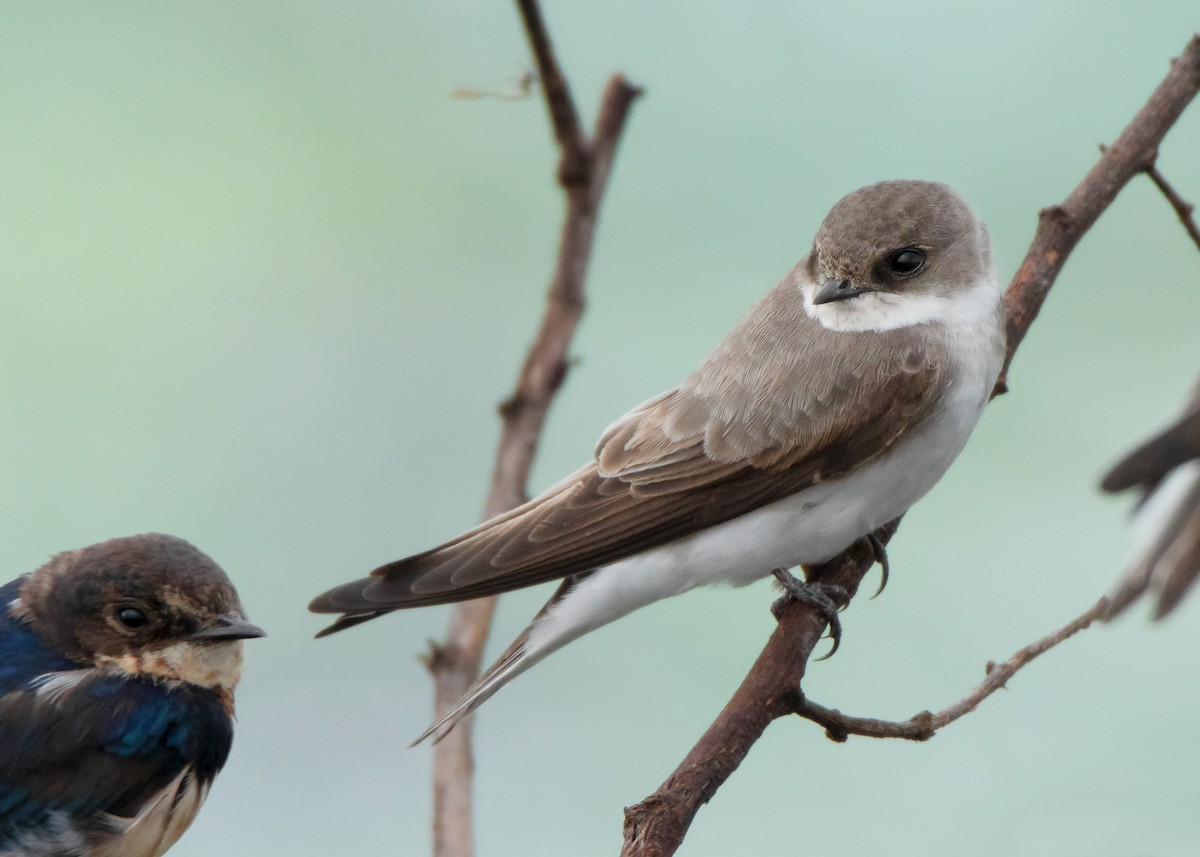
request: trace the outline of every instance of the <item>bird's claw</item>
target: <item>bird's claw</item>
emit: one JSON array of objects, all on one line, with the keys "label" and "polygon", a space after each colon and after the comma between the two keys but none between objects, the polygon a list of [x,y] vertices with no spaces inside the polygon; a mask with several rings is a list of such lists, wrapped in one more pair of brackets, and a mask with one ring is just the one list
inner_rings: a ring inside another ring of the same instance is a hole
[{"label": "bird's claw", "polygon": [[[823,660],[832,656],[839,648],[842,630],[838,613],[848,602],[848,594],[844,588],[830,584],[801,581],[785,569],[779,568],[772,571],[773,575],[785,591],[785,597],[817,608],[829,626],[829,636],[833,643],[831,651],[816,660]],[[780,605],[778,601],[775,606],[776,614]]]},{"label": "bird's claw", "polygon": [[871,532],[865,538],[873,554],[874,562],[878,563],[881,569],[881,580],[878,589],[871,597],[872,599],[879,596],[884,590],[889,580],[890,570],[886,548],[883,541]]}]

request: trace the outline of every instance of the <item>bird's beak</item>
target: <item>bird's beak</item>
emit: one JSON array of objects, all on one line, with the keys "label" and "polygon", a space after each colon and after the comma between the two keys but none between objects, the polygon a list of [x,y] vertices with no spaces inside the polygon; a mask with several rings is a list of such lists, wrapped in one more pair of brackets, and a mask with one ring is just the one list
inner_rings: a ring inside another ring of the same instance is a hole
[{"label": "bird's beak", "polygon": [[199,641],[214,641],[243,639],[265,637],[265,631],[241,617],[231,614],[223,614],[218,617],[214,625],[191,634],[187,639]]},{"label": "bird's beak", "polygon": [[829,278],[822,283],[812,300],[813,305],[820,305],[849,299],[875,290],[870,288],[854,286],[850,280]]}]

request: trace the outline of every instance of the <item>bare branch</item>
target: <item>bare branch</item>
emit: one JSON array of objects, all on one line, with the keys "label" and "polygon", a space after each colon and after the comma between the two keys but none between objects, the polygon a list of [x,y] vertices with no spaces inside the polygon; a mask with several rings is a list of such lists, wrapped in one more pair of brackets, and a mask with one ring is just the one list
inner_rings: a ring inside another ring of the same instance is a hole
[{"label": "bare branch", "polygon": [[[645,857],[674,854],[700,806],[709,800],[735,770],[772,720],[796,711],[801,700],[799,688],[808,660],[825,630],[825,622],[816,608],[786,598],[776,604],[777,627],[745,679],[712,725],[658,791],[640,803],[625,810],[623,857]],[[809,579],[843,587],[852,598],[875,555],[865,538],[835,559],[809,569]],[[888,542],[899,521],[893,521],[876,533],[882,542]]]},{"label": "bare branch", "polygon": [[561,155],[558,180],[565,186],[586,184],[587,179],[586,170],[589,148],[569,87],[557,61],[537,0],[516,0],[539,73],[551,122]]},{"label": "bare branch", "polygon": [[[541,324],[518,377],[515,391],[500,407],[502,430],[483,518],[487,519],[522,503],[526,498],[526,485],[547,412],[568,371],[569,345],[584,307],[584,286],[593,240],[597,211],[604,193],[612,161],[630,107],[641,91],[616,74],[607,84],[599,111],[594,136],[590,141],[581,128],[567,82],[557,64],[536,0],[518,0],[561,154],[557,178],[567,195],[567,206],[556,263]],[[472,782],[473,778],[472,725],[469,719],[435,745],[433,783],[434,800],[433,851],[435,857],[469,857],[473,852]],[[435,719],[440,719],[465,693],[478,676],[496,605],[495,596],[455,605],[445,641],[433,649],[427,659],[436,684]]]},{"label": "bare branch", "polygon": [[1007,359],[996,385],[995,394],[1004,393],[1012,358],[1040,309],[1051,287],[1076,244],[1132,177],[1153,165],[1161,141],[1200,89],[1200,35],[1192,37],[1181,56],[1173,61],[1170,71],[1143,107],[1083,180],[1062,203],[1042,210],[1033,242],[1006,293],[1005,304],[1007,315]]},{"label": "bare branch", "polygon": [[824,727],[830,740],[842,742],[850,735],[879,738],[898,738],[917,741],[926,741],[942,728],[974,710],[983,700],[1004,687],[1016,672],[1042,654],[1104,617],[1109,607],[1108,599],[1102,598],[1085,612],[1054,632],[1024,647],[1002,664],[987,663],[985,680],[958,702],[936,714],[925,710],[903,723],[847,716],[836,710],[826,708],[801,696],[795,713]]},{"label": "bare branch", "polygon": [[524,73],[509,86],[503,89],[497,88],[468,87],[464,86],[456,87],[451,93],[452,98],[464,100],[492,99],[500,101],[517,101],[525,99],[531,96],[537,82],[537,76],[530,70]]},{"label": "bare branch", "polygon": [[[798,685],[824,622],[813,607],[793,603],[780,611],[778,626],[737,692],[680,765],[653,795],[626,810],[623,857],[668,857],[679,847],[696,812],[733,772],[772,719],[798,709],[802,698]],[[1033,242],[1005,295],[1008,342],[1006,360],[993,395],[1004,392],[1008,366],[1074,246],[1132,177],[1153,164],[1159,143],[1200,89],[1200,36],[1194,36],[1149,100],[1079,185],[1062,203],[1043,210]],[[875,556],[864,541],[809,573],[809,578],[842,586],[853,595]],[[876,534],[886,541],[898,522],[893,522]]]},{"label": "bare branch", "polygon": [[1166,198],[1174,210],[1189,236],[1195,245],[1200,249],[1200,229],[1193,218],[1194,205],[1186,201],[1167,181],[1154,164],[1146,168],[1145,172]]}]

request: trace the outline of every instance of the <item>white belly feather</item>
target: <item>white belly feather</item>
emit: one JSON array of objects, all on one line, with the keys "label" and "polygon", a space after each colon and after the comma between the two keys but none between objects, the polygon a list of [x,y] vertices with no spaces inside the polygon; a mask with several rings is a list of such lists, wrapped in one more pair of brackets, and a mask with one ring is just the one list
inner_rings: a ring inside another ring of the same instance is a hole
[{"label": "white belly feather", "polygon": [[883,457],[849,475],[820,484],[735,519],[599,569],[586,578],[533,626],[525,646],[523,669],[572,640],[653,601],[708,584],[746,585],[770,574],[773,569],[824,561],[904,512],[932,488],[962,450],[989,397],[1003,357],[993,338],[950,334],[950,343],[957,351],[959,372],[937,411],[921,429],[899,443]]},{"label": "white belly feather", "polygon": [[197,814],[208,792],[208,786],[199,784],[188,768],[144,805],[136,817],[105,816],[104,833],[79,826],[64,812],[51,817],[44,827],[20,836],[11,848],[0,851],[0,857],[60,857],[68,854],[83,857],[160,857],[180,838]]}]

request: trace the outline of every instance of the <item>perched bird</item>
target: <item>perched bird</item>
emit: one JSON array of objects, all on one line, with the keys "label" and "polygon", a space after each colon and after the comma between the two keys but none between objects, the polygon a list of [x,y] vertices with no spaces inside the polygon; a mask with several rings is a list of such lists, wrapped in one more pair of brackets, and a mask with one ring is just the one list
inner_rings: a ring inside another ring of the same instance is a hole
[{"label": "perched bird", "polygon": [[1171,425],[1133,450],[1112,468],[1102,482],[1103,490],[1110,492],[1138,489],[1142,492],[1134,527],[1136,543],[1128,566],[1111,597],[1108,618],[1115,617],[1142,594],[1148,591],[1157,597],[1153,617],[1162,619],[1174,610],[1200,577],[1200,385],[1197,385],[1181,416]]},{"label": "perched bird", "polygon": [[343,614],[323,635],[399,609],[464,600],[557,579],[564,581],[528,627],[445,718],[421,736],[442,736],[508,681],[569,641],[653,601],[711,583],[747,584],[781,569],[828,559],[907,510],[936,483],[963,447],[990,395],[1004,356],[1004,316],[986,228],[957,194],[942,184],[893,180],[862,188],[841,199],[825,217],[810,251],[749,313],[683,384],[634,408],[603,432],[591,462],[529,502],[431,550],[382,566],[366,578],[331,589],[311,602],[312,611]]},{"label": "perched bird", "polygon": [[247,621],[233,585],[219,566],[189,543],[168,535],[150,534],[112,540],[57,555],[40,568],[0,587],[0,857],[157,857],[169,849],[192,822],[229,753],[232,739],[233,693],[242,669],[242,639],[263,636],[265,632]]}]

